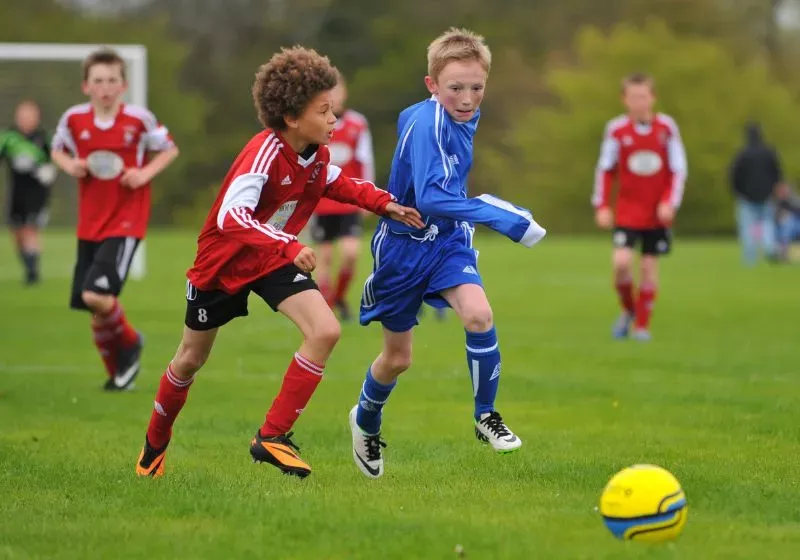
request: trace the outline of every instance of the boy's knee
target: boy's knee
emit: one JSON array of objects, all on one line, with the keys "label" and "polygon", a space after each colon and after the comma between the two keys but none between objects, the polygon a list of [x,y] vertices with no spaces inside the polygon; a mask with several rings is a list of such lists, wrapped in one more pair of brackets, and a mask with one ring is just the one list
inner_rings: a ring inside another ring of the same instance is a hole
[{"label": "boy's knee", "polygon": [[341,335],[341,327],[338,321],[333,317],[330,319],[326,320],[314,325],[310,338],[312,343],[332,349],[336,345]]},{"label": "boy's knee", "polygon": [[114,302],[115,296],[107,294],[102,294],[95,292],[84,290],[81,294],[81,298],[85,305],[93,311],[99,313],[105,313],[111,310]]},{"label": "boy's knee", "polygon": [[386,354],[385,357],[386,363],[392,374],[399,375],[409,369],[412,363],[412,356],[410,350],[396,351]]},{"label": "boy's knee", "polygon": [[487,306],[481,306],[472,308],[466,309],[462,318],[465,329],[470,332],[485,332],[492,328],[493,324],[493,315],[491,307]]},{"label": "boy's knee", "polygon": [[208,359],[210,351],[192,347],[181,345],[172,363],[173,372],[180,378],[188,378],[202,368]]}]

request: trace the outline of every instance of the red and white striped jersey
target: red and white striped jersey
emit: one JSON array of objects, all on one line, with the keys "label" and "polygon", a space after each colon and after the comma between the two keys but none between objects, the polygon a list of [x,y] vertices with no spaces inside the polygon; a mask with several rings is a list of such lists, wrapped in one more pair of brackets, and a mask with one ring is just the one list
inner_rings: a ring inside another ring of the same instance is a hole
[{"label": "red and white striped jersey", "polygon": [[392,196],[372,183],[348,178],[338,166],[332,165],[327,147],[321,145],[307,160],[298,155],[277,131],[268,129],[253,137],[237,157],[225,178],[216,200],[209,213],[198,239],[198,249],[194,265],[186,275],[196,288],[206,291],[218,289],[234,294],[253,281],[293,262],[303,246],[295,236],[300,233],[323,196],[342,202],[353,204],[382,215]]},{"label": "red and white striped jersey", "polygon": [[[677,125],[671,117],[659,113],[648,123],[637,123],[626,115],[610,120],[606,127],[600,155],[596,170],[592,203],[595,208],[614,206],[616,226],[636,229],[654,229],[664,227],[658,220],[657,209],[659,203],[664,202],[678,208],[682,201],[687,171],[686,155]],[[612,204],[612,192],[615,179],[618,183],[616,202]]]},{"label": "red and white striped jersey", "polygon": [[[332,164],[336,165],[341,168],[343,173],[347,176],[373,182],[375,178],[373,145],[368,123],[363,115],[355,111],[347,109],[337,121],[331,141],[328,145]],[[348,214],[358,211],[357,207],[347,204],[343,204],[323,197],[318,205],[315,213],[319,215]]]},{"label": "red and white striped jersey", "polygon": [[[92,154],[103,151],[111,152],[122,158],[123,168],[140,168],[145,165],[148,152],[162,151],[175,146],[168,131],[148,109],[134,105],[122,104],[113,120],[103,121],[98,119],[91,104],[87,103],[70,107],[60,119],[52,143],[53,149],[67,151],[77,158],[86,159]],[[121,173],[112,179],[101,179],[90,174],[79,180],[79,202],[77,236],[81,240],[98,241],[111,237],[144,237],[149,219],[151,193],[149,184],[134,190],[121,186]]]}]

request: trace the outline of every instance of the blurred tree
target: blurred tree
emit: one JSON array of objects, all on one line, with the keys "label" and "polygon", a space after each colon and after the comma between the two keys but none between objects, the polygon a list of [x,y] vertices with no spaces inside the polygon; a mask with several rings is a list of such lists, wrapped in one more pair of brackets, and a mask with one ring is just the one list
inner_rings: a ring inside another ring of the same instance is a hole
[{"label": "blurred tree", "polygon": [[685,39],[670,31],[663,22],[653,21],[640,28],[621,24],[608,36],[593,28],[586,29],[578,36],[575,47],[578,63],[574,66],[557,65],[547,70],[547,85],[559,100],[554,108],[535,108],[520,118],[512,133],[523,157],[511,168],[496,168],[495,172],[520,185],[519,199],[529,204],[541,217],[541,222],[555,230],[581,231],[593,228],[589,203],[595,166],[605,122],[622,111],[619,95],[620,78],[634,69],[643,69],[656,77],[659,109],[674,116],[679,124],[688,153],[689,177],[684,205],[677,226],[686,232],[727,232],[734,226],[727,174],[729,160],[742,141],[742,129],[748,119],[757,119],[762,123],[768,139],[780,146],[789,174],[800,173],[800,146],[794,139],[800,126],[800,109],[787,88],[771,78],[765,64],[756,62],[740,65],[716,43],[701,39]]}]

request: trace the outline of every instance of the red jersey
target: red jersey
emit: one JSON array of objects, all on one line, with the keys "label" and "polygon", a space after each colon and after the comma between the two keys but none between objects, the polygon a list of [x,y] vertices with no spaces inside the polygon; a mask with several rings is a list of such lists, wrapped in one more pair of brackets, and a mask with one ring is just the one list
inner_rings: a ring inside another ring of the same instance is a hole
[{"label": "red jersey", "polygon": [[[330,154],[331,163],[341,168],[346,176],[374,182],[374,157],[371,136],[367,120],[362,114],[348,109],[337,121],[333,136],[328,146]],[[350,214],[358,211],[357,207],[349,204],[345,204],[326,198],[322,198],[314,212],[319,215],[333,215]]]},{"label": "red jersey", "polygon": [[635,229],[656,229],[666,226],[657,219],[657,208],[660,202],[670,203],[676,210],[681,204],[687,172],[686,156],[677,125],[671,117],[658,113],[650,123],[637,123],[627,116],[616,117],[607,124],[597,167],[592,202],[595,208],[612,206],[613,179],[619,180],[615,206],[616,226]]},{"label": "red jersey", "polygon": [[[79,201],[77,235],[80,240],[97,241],[112,237],[144,238],[150,213],[150,185],[146,184],[137,189],[129,189],[120,183],[122,171],[127,168],[140,168],[145,165],[147,152],[167,150],[175,145],[167,129],[161,125],[150,111],[140,106],[122,104],[113,120],[104,122],[98,119],[91,104],[87,103],[71,107],[61,117],[53,139],[52,148],[70,152],[75,158],[88,159],[93,155],[107,156],[122,163],[121,170],[112,178],[101,179],[89,173],[79,181]],[[116,167],[109,173],[117,173]]]},{"label": "red jersey", "polygon": [[384,214],[386,205],[393,200],[393,196],[369,182],[352,179],[343,174],[340,168],[331,164],[327,147],[321,145],[307,160],[297,154],[278,132],[268,129],[254,136],[237,157],[223,182],[222,187],[199,235],[196,259],[187,276],[194,286],[204,291],[219,289],[231,294],[239,291],[251,282],[293,262],[304,246],[296,238],[308,221],[321,197],[325,196],[343,202],[352,203],[378,214]]}]

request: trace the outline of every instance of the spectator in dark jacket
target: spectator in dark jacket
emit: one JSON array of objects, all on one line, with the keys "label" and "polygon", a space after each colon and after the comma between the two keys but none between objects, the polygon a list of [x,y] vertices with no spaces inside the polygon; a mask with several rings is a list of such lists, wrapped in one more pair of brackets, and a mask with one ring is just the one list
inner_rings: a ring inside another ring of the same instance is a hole
[{"label": "spectator in dark jacket", "polygon": [[757,241],[760,237],[762,249],[767,258],[774,260],[777,256],[777,250],[775,224],[775,205],[773,195],[782,178],[781,166],[775,149],[764,142],[759,124],[751,123],[746,127],[746,144],[735,157],[731,166],[731,178],[732,188],[737,200],[736,214],[738,225],[738,232],[744,260],[746,264],[754,264],[757,258]]}]

